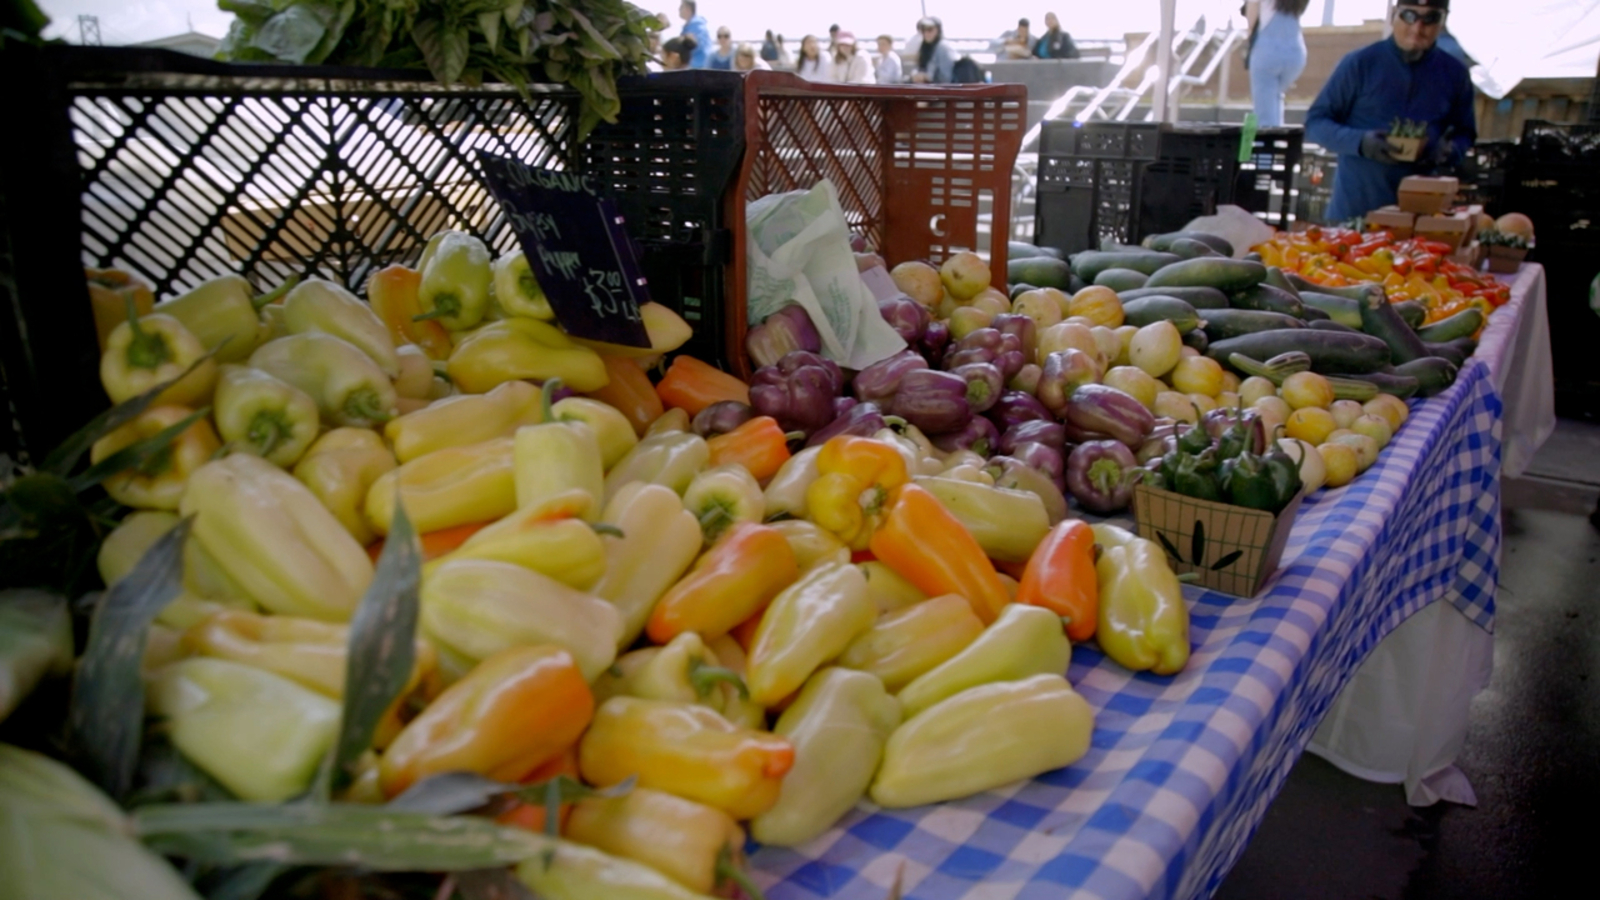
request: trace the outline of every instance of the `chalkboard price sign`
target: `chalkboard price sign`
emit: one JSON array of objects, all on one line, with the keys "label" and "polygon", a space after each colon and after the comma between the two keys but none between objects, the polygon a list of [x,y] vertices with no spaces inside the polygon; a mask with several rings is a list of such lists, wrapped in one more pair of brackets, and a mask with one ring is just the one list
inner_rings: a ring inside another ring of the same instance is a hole
[{"label": "chalkboard price sign", "polygon": [[535,275],[565,332],[579,337],[636,347],[651,346],[638,307],[650,300],[646,283],[615,202],[599,193],[587,176],[529,166],[519,161],[478,150],[487,184],[512,226]]}]

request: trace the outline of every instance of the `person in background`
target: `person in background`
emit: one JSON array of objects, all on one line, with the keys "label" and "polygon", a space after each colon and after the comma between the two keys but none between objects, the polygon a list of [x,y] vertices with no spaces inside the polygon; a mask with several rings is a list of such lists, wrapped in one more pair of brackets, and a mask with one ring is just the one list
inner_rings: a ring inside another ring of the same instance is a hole
[{"label": "person in background", "polygon": [[894,50],[892,36],[884,34],[877,37],[878,58],[876,62],[876,81],[880,84],[897,84],[903,82],[902,62],[898,53]]},{"label": "person in background", "polygon": [[831,80],[837,83],[858,84],[874,84],[876,80],[872,65],[866,56],[858,54],[855,36],[851,32],[841,31],[836,37]]},{"label": "person in background", "polygon": [[1069,34],[1061,29],[1059,20],[1055,13],[1046,13],[1045,19],[1046,31],[1037,41],[1034,48],[1034,56],[1043,59],[1078,59],[1080,54]]},{"label": "person in background", "polygon": [[1245,5],[1246,17],[1251,24],[1253,38],[1246,57],[1246,67],[1249,71],[1253,105],[1259,127],[1281,127],[1284,123],[1284,102],[1286,93],[1305,68],[1307,53],[1299,21],[1310,0],[1250,0]]},{"label": "person in background", "polygon": [[692,55],[688,62],[690,68],[706,68],[711,44],[709,29],[706,19],[697,13],[697,0],[682,0],[679,11],[680,18],[685,21],[680,36],[693,38]]},{"label": "person in background", "polygon": [[829,37],[828,55],[831,56],[836,48],[840,29],[839,25],[836,23],[831,25],[828,31]]},{"label": "person in background", "polygon": [[677,71],[691,68],[690,62],[696,49],[696,44],[692,37],[681,35],[666,41],[663,45],[661,55],[663,70],[668,71]]},{"label": "person in background", "polygon": [[1003,37],[1002,47],[999,54],[999,58],[1014,59],[1032,58],[1034,42],[1030,30],[1030,21],[1026,18],[1020,18],[1016,30]]},{"label": "person in background", "polygon": [[935,17],[926,17],[918,22],[920,41],[917,51],[917,64],[909,80],[914,83],[951,83],[956,59],[955,54],[943,40],[941,21]]},{"label": "person in background", "polygon": [[[1475,141],[1474,90],[1465,66],[1435,46],[1448,12],[1448,0],[1400,0],[1391,15],[1392,36],[1347,55],[1341,60],[1307,113],[1306,138],[1339,154],[1327,219],[1337,223],[1396,202],[1398,185],[1405,176],[1426,173],[1459,160]],[[1417,163],[1396,161],[1387,140],[1388,128],[1396,119],[1418,121],[1426,125],[1427,139]]]},{"label": "person in background", "polygon": [[771,67],[765,59],[759,56],[753,47],[748,44],[740,44],[736,50],[733,59],[733,70],[742,72],[758,70],[770,70]]},{"label": "person in background", "polygon": [[707,56],[707,68],[721,70],[732,70],[734,50],[732,43],[730,30],[724,26],[718,29],[716,40],[716,46]]},{"label": "person in background", "polygon": [[820,52],[817,38],[813,35],[806,35],[802,40],[795,67],[796,74],[809,81],[825,82],[831,80],[831,66],[827,64]]},{"label": "person in background", "polygon": [[780,47],[781,38],[775,36],[773,31],[769,29],[765,32],[765,36],[760,53],[760,58],[769,63],[777,62],[781,58]]}]

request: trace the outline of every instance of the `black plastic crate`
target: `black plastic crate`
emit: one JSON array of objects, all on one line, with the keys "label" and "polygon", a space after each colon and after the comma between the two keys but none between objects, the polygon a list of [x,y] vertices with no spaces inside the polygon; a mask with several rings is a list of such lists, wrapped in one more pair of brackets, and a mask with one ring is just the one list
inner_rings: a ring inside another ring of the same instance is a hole
[{"label": "black plastic crate", "polygon": [[1094,122],[1052,121],[1045,123],[1040,136],[1040,155],[1114,159],[1153,160],[1160,158],[1162,134],[1158,123]]},{"label": "black plastic crate", "polygon": [[1073,253],[1101,246],[1102,242],[1131,243],[1134,224],[1132,214],[1138,178],[1142,176],[1142,163],[1134,160],[1079,158],[1060,156],[1040,156],[1037,177],[1035,243]]},{"label": "black plastic crate", "polygon": [[1326,224],[1326,211],[1331,199],[1338,158],[1336,154],[1314,144],[1302,145],[1300,169],[1296,176],[1294,205],[1295,217],[1298,222],[1310,224]]},{"label": "black plastic crate", "polygon": [[1297,209],[1298,182],[1303,152],[1304,130],[1297,127],[1259,129],[1256,133],[1248,158],[1238,165],[1233,191],[1233,203],[1255,214],[1269,224],[1283,230],[1290,229],[1296,217]]},{"label": "black plastic crate", "polygon": [[419,72],[218,63],[154,49],[53,47],[8,49],[3,69],[9,83],[30,85],[2,99],[7,120],[30,122],[30,140],[6,142],[0,184],[11,210],[17,328],[5,330],[0,357],[29,445],[49,446],[104,405],[82,266],[115,266],[140,274],[163,298],[230,271],[266,289],[292,274],[329,278],[360,292],[372,271],[392,263],[415,263],[429,235],[448,227],[476,233],[498,254],[516,246],[516,236],[480,179],[474,152],[480,149],[555,169],[585,172],[613,195],[640,247],[653,298],[679,310],[697,329],[686,350],[712,362],[723,362],[724,276],[730,250],[724,200],[743,151],[742,77],[733,73],[683,73],[622,79],[620,122],[600,125],[581,147],[575,139],[577,94],[564,88],[534,86],[526,96],[505,85],[446,89]]}]

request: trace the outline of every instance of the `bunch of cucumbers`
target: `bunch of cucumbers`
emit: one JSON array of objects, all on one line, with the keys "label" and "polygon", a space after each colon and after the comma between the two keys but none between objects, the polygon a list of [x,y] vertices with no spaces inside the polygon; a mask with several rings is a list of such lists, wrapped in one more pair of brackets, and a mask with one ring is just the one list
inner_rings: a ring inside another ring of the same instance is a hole
[{"label": "bunch of cucumbers", "polygon": [[1425,308],[1414,301],[1389,303],[1381,286],[1324,287],[1251,258],[1234,259],[1230,242],[1211,234],[1177,232],[1151,236],[1140,246],[1116,246],[1081,252],[1065,260],[1026,244],[1013,244],[1007,273],[1011,282],[1075,292],[1093,284],[1114,289],[1123,303],[1126,323],[1141,326],[1165,318],[1178,328],[1186,344],[1245,375],[1272,373],[1261,363],[1289,354],[1309,360],[1311,371],[1350,382],[1363,382],[1398,397],[1431,396],[1449,387],[1476,344],[1474,337],[1485,320],[1480,310],[1470,309],[1423,327]]}]

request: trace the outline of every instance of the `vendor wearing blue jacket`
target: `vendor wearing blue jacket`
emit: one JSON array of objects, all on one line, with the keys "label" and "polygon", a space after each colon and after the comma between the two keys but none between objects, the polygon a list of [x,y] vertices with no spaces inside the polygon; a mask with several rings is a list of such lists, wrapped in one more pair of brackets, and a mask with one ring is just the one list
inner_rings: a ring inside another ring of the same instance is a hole
[{"label": "vendor wearing blue jacket", "polygon": [[[1473,89],[1465,65],[1436,47],[1448,10],[1448,0],[1402,0],[1393,12],[1391,37],[1344,56],[1307,113],[1306,138],[1339,154],[1327,220],[1343,221],[1396,202],[1399,182],[1407,175],[1428,174],[1436,168],[1457,161],[1476,139]],[[1417,163],[1395,161],[1385,137],[1392,121],[1409,119],[1427,124],[1428,136]]]}]

